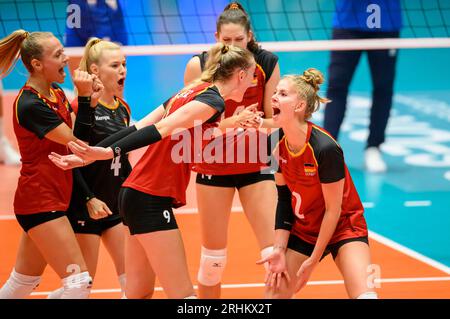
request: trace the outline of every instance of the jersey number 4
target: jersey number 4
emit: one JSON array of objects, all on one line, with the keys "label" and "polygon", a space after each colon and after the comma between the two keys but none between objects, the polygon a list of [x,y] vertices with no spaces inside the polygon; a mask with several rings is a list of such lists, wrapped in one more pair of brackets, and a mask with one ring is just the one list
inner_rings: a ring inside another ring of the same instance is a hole
[{"label": "jersey number 4", "polygon": [[111,170],[115,171],[114,172],[114,176],[119,176],[119,171],[121,167],[120,156],[116,156],[112,161],[111,166]]},{"label": "jersey number 4", "polygon": [[294,212],[297,218],[302,219],[306,218],[305,217],[303,213],[302,215],[300,212],[301,203],[302,201],[301,196],[300,194],[296,192],[292,192],[292,194],[294,197],[296,202],[295,203],[295,207]]}]

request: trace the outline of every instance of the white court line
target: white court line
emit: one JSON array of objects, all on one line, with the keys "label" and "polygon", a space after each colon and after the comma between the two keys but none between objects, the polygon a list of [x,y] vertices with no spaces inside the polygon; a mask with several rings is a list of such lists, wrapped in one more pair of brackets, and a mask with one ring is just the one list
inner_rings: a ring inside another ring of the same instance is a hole
[{"label": "white court line", "polygon": [[364,202],[362,203],[364,208],[373,208],[375,207],[375,203],[371,202]]},{"label": "white court line", "polygon": [[450,275],[450,267],[447,266],[439,262],[421,254],[415,251],[389,239],[372,231],[369,231],[369,237],[381,243],[382,244],[400,252],[413,258],[421,262],[433,267]]},{"label": "white court line", "polygon": [[[375,279],[374,283],[402,283],[425,282],[433,282],[450,281],[450,276],[446,277],[428,277],[406,278],[397,278]],[[264,283],[252,283],[248,284],[223,284],[221,288],[228,289],[253,288],[261,288],[265,286]],[[343,280],[329,280],[327,281],[311,281],[306,284],[309,286],[341,285],[345,284]],[[119,293],[122,291],[117,288],[113,289],[95,289],[91,290],[91,294],[115,293]],[[52,291],[45,291],[43,292],[34,292],[30,295],[35,296],[44,296],[48,295]],[[155,291],[163,291],[162,287],[155,287]],[[194,289],[198,288],[195,284]]]},{"label": "white court line", "polygon": [[[174,209],[174,213],[177,215],[193,214],[197,214],[198,212],[198,208],[182,208],[178,209]],[[14,214],[8,214],[6,215],[0,215],[0,221],[5,220],[14,220],[16,219]],[[234,213],[242,213],[244,209],[240,206],[233,206],[231,212]],[[365,208],[373,208],[375,205],[371,202],[362,203]]]},{"label": "white court line", "polygon": [[405,201],[404,204],[405,207],[427,207],[432,205],[432,202],[428,200],[425,200],[421,201]]},{"label": "white court line", "polygon": [[[439,262],[421,254],[394,241],[376,233],[372,231],[369,231],[369,237],[381,243],[382,244],[400,252],[428,265],[444,272],[450,275],[450,267],[447,266]],[[182,209],[175,210],[175,214],[194,214],[198,212],[197,208],[186,208]],[[10,220],[15,219],[15,215],[3,215],[5,216],[0,216],[0,220]],[[232,212],[242,212],[242,207],[236,206],[232,208]]]}]

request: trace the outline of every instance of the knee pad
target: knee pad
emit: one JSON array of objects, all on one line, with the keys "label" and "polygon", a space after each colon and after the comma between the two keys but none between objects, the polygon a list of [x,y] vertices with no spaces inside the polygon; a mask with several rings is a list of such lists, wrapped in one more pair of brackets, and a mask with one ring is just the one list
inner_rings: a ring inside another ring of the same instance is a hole
[{"label": "knee pad", "polygon": [[200,265],[197,278],[199,283],[205,286],[215,286],[221,282],[223,272],[226,264],[227,258],[227,249],[212,250],[202,247],[201,252],[201,256]]},{"label": "knee pad", "polygon": [[61,299],[86,299],[89,297],[90,291],[92,284],[92,279],[87,271],[81,273],[68,276],[62,280],[64,291],[62,295],[61,294]]},{"label": "knee pad", "polygon": [[39,285],[41,278],[40,276],[31,276],[18,273],[13,269],[10,276],[6,282],[0,290],[0,299],[22,299],[28,297],[35,288]]},{"label": "knee pad", "polygon": [[378,299],[378,297],[377,293],[373,291],[371,291],[363,293],[356,298],[357,299]]}]

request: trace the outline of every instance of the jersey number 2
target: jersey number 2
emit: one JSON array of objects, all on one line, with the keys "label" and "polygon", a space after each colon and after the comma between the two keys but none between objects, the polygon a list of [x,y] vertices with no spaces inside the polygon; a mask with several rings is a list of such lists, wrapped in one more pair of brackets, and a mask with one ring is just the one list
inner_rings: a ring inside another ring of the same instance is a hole
[{"label": "jersey number 2", "polygon": [[304,214],[301,214],[300,211],[301,203],[302,201],[301,196],[300,194],[296,192],[292,192],[292,194],[294,197],[296,201],[295,206],[294,212],[297,218],[298,217],[299,219],[303,219],[305,218]]}]

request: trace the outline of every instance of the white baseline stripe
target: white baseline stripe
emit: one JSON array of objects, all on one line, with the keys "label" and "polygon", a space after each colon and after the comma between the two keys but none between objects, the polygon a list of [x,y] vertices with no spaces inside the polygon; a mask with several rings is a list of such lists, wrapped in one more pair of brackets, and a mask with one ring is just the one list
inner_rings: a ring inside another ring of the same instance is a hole
[{"label": "white baseline stripe", "polygon": [[411,257],[417,260],[435,268],[444,272],[450,275],[450,267],[447,266],[441,263],[421,254],[413,250],[402,245],[387,238],[372,231],[369,231],[369,237],[391,248]]},{"label": "white baseline stripe", "polygon": [[[375,283],[396,283],[419,282],[433,282],[450,281],[450,276],[448,277],[429,277],[407,278],[390,278],[375,280]],[[222,288],[229,289],[252,288],[260,288],[264,287],[264,283],[251,283],[249,284],[226,284],[222,285]],[[326,281],[311,281],[306,284],[312,286],[337,285],[343,285],[345,281],[341,280],[330,280]],[[113,289],[94,289],[90,292],[94,294],[111,293],[119,293],[121,290],[117,288]],[[34,296],[44,296],[48,295],[52,291],[45,291],[43,292],[35,292],[30,295]],[[162,287],[155,287],[155,291],[163,291]],[[194,289],[198,288],[195,284]]]},{"label": "white baseline stripe", "polygon": [[425,200],[421,201],[405,201],[404,204],[405,207],[427,207],[432,205],[432,202],[428,200]]},{"label": "white baseline stripe", "polygon": [[[402,253],[433,267],[446,273],[450,275],[450,267],[423,255],[394,241],[387,238],[372,231],[369,231],[369,237],[385,245]],[[195,208],[187,208],[175,210],[176,214],[195,214],[198,210]],[[16,216],[12,215],[3,215],[5,216],[0,216],[0,220],[14,220]],[[242,207],[236,206],[232,208],[232,212],[242,212]]]},{"label": "white baseline stripe", "polygon": [[371,202],[364,202],[362,203],[364,208],[373,208],[375,207],[375,203]]},{"label": "white baseline stripe", "polygon": [[[197,214],[198,212],[198,208],[179,208],[181,209],[176,209],[175,208],[174,213],[178,215],[191,214]],[[16,219],[14,215],[12,214],[9,214],[5,215],[0,215],[0,221],[3,220],[14,220]],[[233,206],[231,212],[234,213],[242,213],[244,209],[240,206]],[[363,203],[364,208],[373,208],[375,205],[371,202],[366,202],[368,203]]]}]

